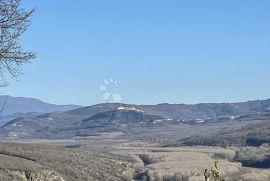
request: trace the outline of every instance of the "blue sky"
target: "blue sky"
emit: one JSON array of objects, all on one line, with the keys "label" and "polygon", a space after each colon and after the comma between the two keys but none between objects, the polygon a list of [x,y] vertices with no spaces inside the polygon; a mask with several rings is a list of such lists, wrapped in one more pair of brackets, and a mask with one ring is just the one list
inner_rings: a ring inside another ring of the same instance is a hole
[{"label": "blue sky", "polygon": [[[21,42],[27,50],[32,50],[38,52],[38,57],[30,64],[23,66],[23,73],[18,82],[11,80],[8,88],[2,88],[2,93],[16,96],[33,97],[52,103],[63,104],[69,103],[85,105],[89,105],[108,101],[102,97],[105,92],[112,94],[119,93],[124,103],[153,104],[165,102],[174,103],[223,102],[231,102],[270,98],[269,89],[270,69],[270,23],[270,1],[264,0],[259,1],[251,0],[229,0],[225,1],[193,0],[186,1],[176,0],[83,0],[74,1],[32,0],[23,0],[23,6],[28,8],[35,7],[36,11],[33,17],[32,25],[22,38]],[[104,79],[118,81],[118,86],[105,84]],[[107,85],[107,91],[101,91],[99,86],[103,86]]]}]

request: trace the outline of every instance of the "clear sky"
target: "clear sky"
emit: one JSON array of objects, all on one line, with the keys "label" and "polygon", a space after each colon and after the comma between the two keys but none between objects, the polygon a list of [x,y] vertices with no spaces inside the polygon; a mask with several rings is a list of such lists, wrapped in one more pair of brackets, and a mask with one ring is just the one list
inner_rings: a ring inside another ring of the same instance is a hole
[{"label": "clear sky", "polygon": [[[88,105],[109,101],[114,101],[114,99],[107,100],[108,96],[117,93],[116,99],[126,103],[149,104],[164,103],[231,102],[270,98],[270,22],[270,0],[229,0],[223,1],[211,0],[190,0],[186,1],[178,0],[55,0],[22,0],[27,8],[35,7],[36,11],[33,17],[32,25],[21,39],[25,49],[36,51],[39,55],[32,63],[23,66],[23,73],[18,82],[10,80],[10,86],[1,90],[2,94],[9,94],[15,96],[34,97],[51,103],[64,104],[68,103]],[[112,84],[109,79],[113,79]]]}]

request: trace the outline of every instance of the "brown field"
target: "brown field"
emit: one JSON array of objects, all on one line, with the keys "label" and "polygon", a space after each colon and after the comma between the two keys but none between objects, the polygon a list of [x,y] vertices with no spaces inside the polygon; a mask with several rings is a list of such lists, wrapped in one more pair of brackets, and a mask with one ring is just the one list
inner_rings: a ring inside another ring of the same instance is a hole
[{"label": "brown field", "polygon": [[[219,160],[219,169],[222,177],[227,181],[234,181],[238,180],[249,181],[270,181],[270,169],[260,169],[243,167],[240,162],[233,162],[236,152],[240,148],[202,147],[204,146],[188,147],[162,147],[156,144],[137,141],[132,142],[125,140],[118,140],[112,139],[112,135],[102,135],[102,137],[98,137],[85,140],[41,140],[15,141],[25,143],[8,143],[2,142],[0,148],[0,158],[1,162],[0,166],[2,178],[7,175],[14,180],[23,174],[31,173],[37,178],[44,178],[44,174],[50,174],[52,179],[47,180],[65,180],[76,181],[87,180],[91,181],[98,180],[102,181],[105,180],[131,180],[162,181],[204,181],[203,175],[204,169],[211,169],[215,160]],[[255,154],[247,155],[253,157]],[[22,180],[26,178],[21,176]]]}]

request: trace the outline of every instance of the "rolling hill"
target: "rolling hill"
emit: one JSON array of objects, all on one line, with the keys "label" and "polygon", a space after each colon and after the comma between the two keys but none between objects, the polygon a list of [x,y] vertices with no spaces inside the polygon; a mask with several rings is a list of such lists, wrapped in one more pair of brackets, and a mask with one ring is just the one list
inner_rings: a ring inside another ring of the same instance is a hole
[{"label": "rolling hill", "polygon": [[3,106],[3,111],[0,116],[0,126],[1,126],[16,118],[25,118],[32,117],[44,114],[44,113],[55,112],[61,112],[71,110],[78,108],[82,107],[81,106],[75,105],[58,105],[46,103],[37,99],[21,97],[14,97],[6,95],[2,95],[1,97],[0,95],[0,105],[1,109]]},{"label": "rolling hill", "polygon": [[[222,147],[233,146],[241,147],[246,146],[256,146],[254,147],[260,146],[264,144],[270,144],[270,110],[265,112],[261,112],[254,114],[249,114],[240,116],[232,121],[237,122],[253,122],[254,124],[244,126],[244,124],[241,128],[234,130],[228,130],[219,132],[212,134],[211,133],[202,135],[196,135],[174,142],[168,146],[193,146],[197,145],[210,146],[224,146]],[[228,122],[233,120],[224,120],[223,118],[222,122]]]},{"label": "rolling hill", "polygon": [[[16,118],[2,126],[0,129],[0,138],[70,138],[76,136],[87,136],[99,133],[106,132],[120,131],[130,135],[130,137],[141,135],[151,133],[151,138],[164,132],[166,139],[166,134],[177,136],[189,136],[199,132],[206,133],[204,132],[215,133],[224,129],[224,124],[226,124],[226,130],[234,130],[254,122],[256,125],[256,118],[264,116],[264,120],[268,119],[268,115],[264,115],[259,113],[270,111],[270,100],[258,100],[239,103],[205,103],[192,105],[180,104],[137,105],[114,103],[104,103],[80,108],[68,111],[48,113],[36,116]],[[189,131],[186,130],[188,124]],[[193,125],[194,121],[197,124]]]}]

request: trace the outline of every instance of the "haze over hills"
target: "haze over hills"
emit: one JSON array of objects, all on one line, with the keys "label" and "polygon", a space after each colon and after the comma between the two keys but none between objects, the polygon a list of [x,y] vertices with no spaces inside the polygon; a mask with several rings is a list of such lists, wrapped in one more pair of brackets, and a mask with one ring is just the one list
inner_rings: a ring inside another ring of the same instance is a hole
[{"label": "haze over hills", "polygon": [[81,106],[75,105],[57,105],[44,102],[37,99],[31,98],[19,97],[15,97],[7,95],[4,95],[0,96],[0,105],[1,109],[3,106],[3,112],[1,113],[0,122],[0,126],[1,126],[6,123],[13,119],[21,117],[25,117],[23,118],[37,116],[45,113],[54,112],[59,112],[71,110],[78,108],[82,107]]},{"label": "haze over hills", "polygon": [[[265,143],[270,144],[270,111],[266,111],[264,112],[259,112],[255,114],[249,114],[237,117],[232,121],[243,122],[258,122],[255,124],[247,125],[235,130],[224,130],[220,132],[212,134],[210,133],[203,135],[195,135],[182,140],[179,140],[174,143],[168,145],[175,146],[179,146],[183,145],[188,146],[196,145],[213,146],[224,146],[222,147],[231,146],[239,146],[237,147],[244,146],[260,146]],[[220,121],[224,122],[228,121],[227,119],[223,119]]]},{"label": "haze over hills", "polygon": [[[179,172],[184,166],[184,173],[205,163],[212,162],[218,158],[224,168],[224,162],[236,170],[231,175],[226,172],[227,176],[238,180],[238,178],[246,178],[245,174],[254,173],[241,166],[248,166],[256,168],[270,168],[270,157],[269,153],[270,147],[264,146],[270,144],[270,100],[258,100],[239,103],[210,103],[190,105],[180,104],[136,105],[117,103],[106,103],[60,112],[53,112],[25,117],[22,113],[19,118],[14,119],[0,127],[0,138],[6,142],[28,142],[24,145],[5,143],[1,151],[3,159],[10,159],[4,163],[11,168],[15,167],[12,160],[24,159],[25,164],[33,163],[57,171],[59,177],[69,176],[73,181],[77,178],[99,177],[101,181],[108,177],[121,178],[126,175],[121,170],[135,169],[128,178],[136,178],[140,180],[145,175],[151,177],[150,170],[159,173],[163,168],[168,174],[168,168],[176,170],[171,173]],[[88,161],[92,160],[93,153],[88,152],[92,149],[98,153],[95,157],[94,163],[102,158],[101,152],[108,152],[105,162],[97,165],[88,167]],[[82,163],[86,169],[85,173],[75,178],[73,170],[80,172]],[[197,178],[202,179],[202,171],[208,165],[203,165],[196,173]],[[30,167],[30,171],[35,175],[45,174],[43,169],[36,171]],[[95,174],[105,166],[110,166],[104,172],[106,176]],[[118,160],[126,155],[131,155],[130,160]],[[29,150],[28,146],[36,142],[41,143]],[[257,148],[248,150],[241,147],[255,146]],[[49,143],[49,147],[38,146]],[[270,172],[264,176],[270,179]],[[205,147],[192,147],[196,145],[202,145]],[[116,173],[114,167],[121,171]],[[261,178],[262,171],[257,174]],[[58,166],[52,167],[51,162]],[[114,154],[121,154],[116,158]],[[176,179],[174,174],[171,178]],[[30,160],[41,157],[41,159]],[[257,157],[258,153],[262,156]],[[231,146],[235,147],[234,151]]]},{"label": "haze over hills", "polygon": [[188,120],[186,121],[197,119],[204,119],[202,120],[211,119],[217,119],[224,116],[243,115],[252,113],[256,113],[262,111],[270,110],[270,99],[265,100],[259,100],[243,102],[235,103],[211,103],[189,104],[170,104],[166,103],[154,105],[139,105],[119,103],[104,103],[91,106],[87,106],[69,111],[67,112],[74,115],[81,115],[90,116],[98,113],[107,111],[115,109],[119,107],[129,107],[136,108],[145,112],[162,116],[163,117],[181,120]]},{"label": "haze over hills", "polygon": [[28,113],[32,112],[39,113],[44,113],[62,111],[66,111],[74,109],[81,107],[82,106],[76,105],[58,105],[47,103],[37,99],[32,98],[20,97],[15,97],[7,95],[3,95],[1,96],[0,97],[0,104],[4,104],[4,103],[7,98],[6,104],[2,113],[2,114],[6,115],[10,115],[18,113]]},{"label": "haze over hills", "polygon": [[[180,136],[186,132],[184,136],[188,136],[194,132],[216,132],[223,129],[225,119],[228,129],[232,130],[249,123],[248,118],[244,121],[234,120],[240,116],[268,111],[270,107],[270,100],[257,100],[240,103],[205,103],[192,105],[180,104],[137,105],[124,104],[120,103],[107,103],[84,107],[68,111],[47,113],[42,115],[27,117],[22,117],[14,119],[1,127],[1,132],[0,137],[5,138],[9,137],[16,138],[69,138],[77,136],[88,136],[94,134],[105,132],[122,132],[127,135],[133,134],[133,136],[138,136],[134,133],[142,132],[143,133],[151,133],[150,137],[158,133],[162,133]],[[190,126],[189,132],[187,132],[186,125],[199,124],[195,126]],[[252,119],[252,123],[256,124],[256,120]],[[267,117],[263,119],[269,119]],[[179,133],[181,129],[181,134]]]},{"label": "haze over hills", "polygon": [[270,99],[265,100],[259,100],[243,102],[235,103],[211,103],[189,104],[170,104],[146,105],[138,106],[138,108],[151,113],[155,114],[159,114],[165,117],[171,117],[177,119],[185,120],[200,119],[216,119],[225,116],[242,115],[250,113],[255,113],[260,111],[264,111],[270,108]]}]

